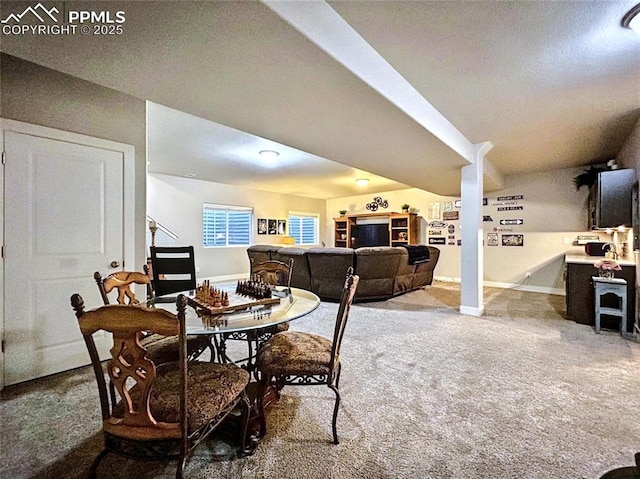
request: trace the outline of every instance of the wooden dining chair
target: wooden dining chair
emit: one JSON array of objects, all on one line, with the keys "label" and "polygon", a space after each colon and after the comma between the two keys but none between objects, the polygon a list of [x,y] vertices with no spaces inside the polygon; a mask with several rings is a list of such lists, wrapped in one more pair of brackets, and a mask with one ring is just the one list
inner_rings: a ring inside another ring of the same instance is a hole
[{"label": "wooden dining chair", "polygon": [[260,394],[258,394],[258,404],[261,427],[260,436],[266,434],[266,419],[263,398],[268,387],[275,386],[278,391],[285,386],[327,385],[335,394],[335,399],[332,424],[333,440],[334,444],[338,444],[337,425],[337,418],[340,401],[339,385],[341,370],[340,351],[350,309],[360,278],[353,274],[353,268],[348,267],[335,324],[333,340],[314,334],[295,331],[289,331],[276,334],[261,346],[257,356],[256,367],[260,377]]},{"label": "wooden dining chair", "polygon": [[[288,292],[290,292],[290,284],[294,261],[292,257],[288,263],[274,260],[269,260],[258,262],[254,262],[252,257],[250,260],[250,279],[260,278],[265,283],[274,286],[286,286]],[[241,331],[230,333],[225,336],[225,340],[237,340],[246,342],[248,349],[248,355],[246,359],[235,360],[239,363],[245,363],[245,367],[251,372],[255,370],[255,355],[260,345],[277,333],[285,331],[289,329],[289,323],[285,322],[276,325],[249,331]]]},{"label": "wooden dining chair", "polygon": [[[110,452],[146,459],[179,459],[175,478],[182,479],[186,460],[193,449],[214,430],[237,405],[241,408],[242,453],[250,453],[250,440],[247,433],[250,406],[245,389],[249,381],[249,373],[233,364],[187,362],[185,314],[186,298],[181,294],[177,301],[177,316],[165,310],[129,305],[107,305],[85,312],[83,298],[77,293],[70,298],[93,365],[99,392],[104,440],[104,448],[90,466],[89,477],[94,478],[101,460]],[[142,331],[151,331],[164,336],[177,336],[179,340],[179,362],[156,365],[138,339]],[[113,343],[110,360],[104,363],[100,360],[93,337],[99,330],[113,334]],[[105,375],[118,391],[108,391]]]},{"label": "wooden dining chair", "polygon": [[193,246],[186,246],[166,247],[150,246],[151,260],[151,268],[153,276],[152,287],[155,297],[196,289],[196,274],[195,267],[194,250]]},{"label": "wooden dining chair", "polygon": [[[131,289],[133,284],[148,285],[150,280],[148,274],[137,272],[119,271],[103,277],[100,272],[94,272],[94,279],[98,287],[104,305],[110,304],[109,295],[114,290],[118,291],[117,304],[140,304]],[[148,349],[148,356],[157,364],[175,361],[179,360],[179,342],[177,336],[166,337],[159,334],[151,334],[147,332],[140,335],[141,345]],[[195,360],[207,349],[212,349],[208,336],[187,336],[188,360]]]},{"label": "wooden dining chair", "polygon": [[288,263],[276,260],[270,260],[259,262],[254,262],[253,257],[250,261],[250,278],[259,277],[266,283],[271,285],[286,286],[288,290],[290,289],[291,279],[294,263],[294,259],[291,257]]}]

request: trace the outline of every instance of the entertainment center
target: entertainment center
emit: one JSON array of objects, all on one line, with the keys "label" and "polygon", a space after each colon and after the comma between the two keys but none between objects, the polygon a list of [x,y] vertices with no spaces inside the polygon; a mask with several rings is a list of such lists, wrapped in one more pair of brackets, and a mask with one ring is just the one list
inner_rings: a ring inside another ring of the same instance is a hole
[{"label": "entertainment center", "polygon": [[353,248],[372,246],[391,246],[414,245],[419,244],[420,240],[419,233],[419,216],[415,213],[365,213],[341,216],[334,218],[334,246]]}]

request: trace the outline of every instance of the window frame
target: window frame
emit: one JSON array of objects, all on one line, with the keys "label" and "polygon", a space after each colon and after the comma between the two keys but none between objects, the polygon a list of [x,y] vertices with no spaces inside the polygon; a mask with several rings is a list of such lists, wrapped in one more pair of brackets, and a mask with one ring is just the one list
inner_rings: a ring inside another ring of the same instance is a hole
[{"label": "window frame", "polygon": [[[296,240],[295,246],[318,246],[320,243],[320,214],[311,212],[289,211],[287,220],[288,222],[288,235],[297,238],[292,233],[292,224],[291,217],[308,218],[313,218],[314,222],[314,242],[310,243],[298,243],[296,238]],[[302,220],[301,225],[300,235],[301,241],[303,235],[302,224]]]},{"label": "window frame", "polygon": [[[202,214],[202,245],[204,249],[213,248],[245,248],[253,244],[253,228],[254,214],[253,207],[244,206],[226,205],[214,203],[203,203]],[[206,243],[206,233],[205,216],[208,210],[221,211],[225,211],[225,245],[209,244]],[[248,213],[249,217],[247,227],[247,244],[229,244],[230,237],[229,232],[229,212],[241,212]]]}]

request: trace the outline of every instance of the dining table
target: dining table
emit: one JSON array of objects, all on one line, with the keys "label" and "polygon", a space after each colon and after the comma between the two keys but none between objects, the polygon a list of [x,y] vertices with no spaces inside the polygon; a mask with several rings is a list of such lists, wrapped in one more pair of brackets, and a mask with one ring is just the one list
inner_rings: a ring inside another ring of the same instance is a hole
[{"label": "dining table", "polygon": [[[200,285],[205,283],[224,295],[226,293],[230,299],[230,307],[209,308],[198,300],[197,290],[190,290],[152,298],[145,302],[144,306],[170,309],[168,304],[175,304],[178,296],[182,294],[187,298],[186,319],[186,335],[208,335],[211,348],[211,361],[226,362],[234,362],[249,370],[252,375],[252,380],[246,389],[252,404],[252,415],[249,428],[255,432],[253,435],[254,451],[259,442],[258,432],[260,419],[257,405],[257,395],[262,393],[266,408],[279,399],[279,392],[270,387],[260,392],[256,371],[253,368],[257,347],[248,347],[249,357],[233,358],[228,355],[227,340],[243,337],[240,333],[246,333],[247,340],[256,343],[262,332],[278,325],[298,319],[314,311],[320,304],[320,298],[311,291],[297,288],[280,286],[270,286],[270,300],[258,300],[237,293],[239,282],[216,282],[204,279]],[[227,460],[236,456],[236,447],[226,441],[218,441],[216,448],[221,450],[214,457],[220,460]]]}]

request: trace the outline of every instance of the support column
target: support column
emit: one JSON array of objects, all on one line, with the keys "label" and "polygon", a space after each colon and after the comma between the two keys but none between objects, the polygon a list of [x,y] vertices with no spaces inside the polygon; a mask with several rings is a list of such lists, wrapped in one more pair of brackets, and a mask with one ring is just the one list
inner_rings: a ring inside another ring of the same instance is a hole
[{"label": "support column", "polygon": [[483,284],[483,228],[482,215],[484,160],[484,156],[493,146],[489,141],[481,144],[474,145],[474,162],[461,168],[461,237],[462,241],[461,256],[461,302],[459,310],[461,314],[480,316],[484,313]]}]

